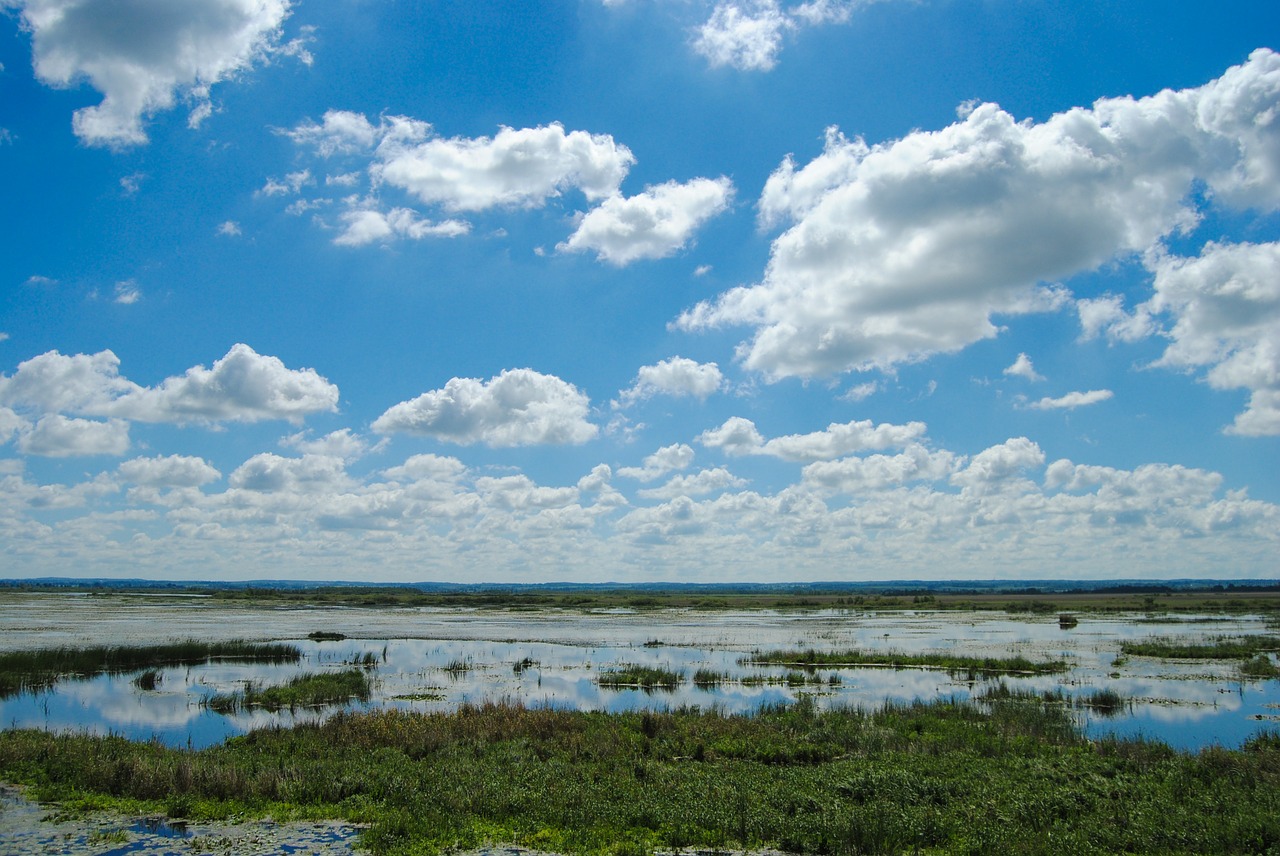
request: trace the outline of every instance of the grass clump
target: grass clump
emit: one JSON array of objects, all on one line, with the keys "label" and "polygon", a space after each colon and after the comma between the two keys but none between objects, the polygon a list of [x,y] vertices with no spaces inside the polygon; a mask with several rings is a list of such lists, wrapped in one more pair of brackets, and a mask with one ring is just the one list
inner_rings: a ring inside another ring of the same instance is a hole
[{"label": "grass clump", "polygon": [[618,667],[603,671],[598,675],[596,681],[599,686],[609,688],[620,688],[637,687],[645,689],[674,689],[684,680],[680,673],[660,667],[653,667],[634,664],[623,664]]},{"label": "grass clump", "polygon": [[730,675],[727,673],[705,668],[700,668],[695,671],[692,681],[696,687],[707,689],[717,687],[727,682],[731,679]]},{"label": "grass clump", "polygon": [[766,652],[756,652],[740,661],[744,665],[777,665],[812,670],[822,667],[901,668],[928,668],[944,670],[952,674],[967,673],[971,679],[985,675],[1020,674],[1045,674],[1066,671],[1070,665],[1063,661],[1033,661],[1022,656],[1004,657],[975,657],[939,653],[909,654],[893,651],[873,652],[850,650],[824,652],[809,650],[781,650]]},{"label": "grass clump", "polygon": [[210,696],[206,701],[207,707],[221,713],[233,713],[247,708],[258,707],[271,711],[286,709],[293,710],[300,707],[316,707],[347,702],[352,699],[368,700],[371,689],[369,676],[361,669],[349,669],[341,672],[328,672],[299,675],[284,684],[264,687],[250,683],[241,691]]},{"label": "grass clump", "polygon": [[0,699],[25,691],[46,689],[62,678],[85,679],[100,674],[125,674],[141,670],[203,663],[211,660],[278,663],[299,661],[302,653],[293,645],[271,643],[187,641],[176,643],[146,646],[105,646],[41,649],[0,654]]},{"label": "grass clump", "polygon": [[1161,637],[1122,642],[1120,651],[1125,655],[1150,657],[1166,659],[1246,659],[1263,652],[1280,651],[1280,637],[1263,635],[1239,637],[1217,637],[1208,642],[1196,643]]},{"label": "grass clump", "polygon": [[1263,853],[1280,847],[1280,738],[1257,738],[1240,751],[1217,747],[1193,754],[1137,739],[1084,740],[1060,698],[1005,690],[985,702],[948,700],[822,711],[811,700],[764,709],[750,717],[691,710],[610,714],[492,704],[436,714],[388,709],[338,715],[323,723],[256,731],[202,751],[181,750],[114,737],[23,731],[0,732],[0,779],[31,786],[39,799],[118,800],[141,811],[171,810],[193,817],[241,815],[340,819],[368,824],[360,843],[375,856],[406,856],[503,844],[567,854],[635,854],[677,850],[780,850],[796,853]]},{"label": "grass clump", "polygon": [[1268,655],[1260,653],[1240,665],[1240,672],[1243,677],[1251,679],[1269,679],[1280,678],[1280,670]]},{"label": "grass clump", "polygon": [[342,641],[346,639],[346,635],[340,632],[330,631],[314,631],[309,633],[307,638],[313,641],[319,642],[330,641]]}]

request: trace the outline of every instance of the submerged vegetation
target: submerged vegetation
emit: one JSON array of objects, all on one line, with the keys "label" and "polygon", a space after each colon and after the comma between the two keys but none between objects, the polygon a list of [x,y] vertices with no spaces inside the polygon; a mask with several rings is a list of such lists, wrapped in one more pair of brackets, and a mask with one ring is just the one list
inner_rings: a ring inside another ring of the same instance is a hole
[{"label": "submerged vegetation", "polygon": [[776,848],[800,853],[1017,852],[1241,853],[1280,848],[1280,736],[1267,732],[1234,751],[1215,747],[1192,755],[1139,739],[1084,740],[1068,707],[1055,698],[1006,690],[977,701],[943,700],[859,710],[820,710],[809,700],[740,717],[694,710],[605,714],[493,704],[443,714],[391,710],[341,714],[324,723],[258,731],[206,750],[194,751],[109,737],[18,731],[0,732],[0,779],[30,785],[35,798],[201,819],[270,814],[278,818],[337,818],[369,824],[361,843],[375,854],[412,854],[501,843],[565,853],[643,854],[658,849]]},{"label": "submerged vegetation", "polygon": [[966,673],[972,678],[988,675],[1032,674],[1047,674],[1067,671],[1071,667],[1066,661],[1033,661],[1022,656],[1002,657],[975,657],[940,653],[909,654],[893,651],[862,651],[858,650],[822,651],[810,649],[755,652],[739,661],[744,665],[756,666],[767,665],[794,667],[804,669],[851,667],[868,668],[930,668],[944,670],[951,674]]},{"label": "submerged vegetation", "polygon": [[272,711],[345,703],[353,699],[365,701],[370,697],[371,681],[364,671],[353,668],[338,672],[325,672],[299,675],[283,684],[263,687],[250,683],[242,690],[231,693],[211,695],[205,702],[209,708],[222,713],[230,713],[249,708],[258,707]]},{"label": "submerged vegetation", "polygon": [[293,645],[235,641],[214,643],[187,641],[177,643],[142,646],[102,646],[83,648],[56,648],[0,653],[0,699],[24,691],[43,690],[63,678],[85,679],[100,674],[126,674],[130,672],[203,663],[212,660],[273,663],[296,662],[301,659],[301,652]]}]

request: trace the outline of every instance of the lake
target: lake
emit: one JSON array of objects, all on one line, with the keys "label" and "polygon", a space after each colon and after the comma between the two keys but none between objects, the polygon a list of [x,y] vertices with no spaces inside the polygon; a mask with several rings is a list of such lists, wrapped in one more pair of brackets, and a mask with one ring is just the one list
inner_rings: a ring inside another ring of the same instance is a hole
[{"label": "lake", "polygon": [[[270,665],[219,662],[161,669],[155,689],[140,689],[129,674],[60,680],[51,688],[0,699],[0,726],[117,734],[179,746],[205,747],[251,729],[324,717],[339,709],[218,713],[204,703],[212,694],[284,682],[292,676],[371,660],[372,697],[351,707],[388,707],[434,711],[490,700],[606,711],[694,706],[742,714],[809,694],[821,706],[850,705],[872,708],[889,701],[977,696],[1001,679],[1011,687],[1082,697],[1101,689],[1113,690],[1129,701],[1115,716],[1080,707],[1074,713],[1088,734],[1144,735],[1187,750],[1214,744],[1234,747],[1280,720],[1280,681],[1242,681],[1236,661],[1175,661],[1133,656],[1117,661],[1122,641],[1161,636],[1193,641],[1275,632],[1261,616],[1078,615],[1077,627],[1060,628],[1057,616],[945,611],[764,611],[367,608],[283,608],[225,603],[205,597],[4,593],[0,598],[0,650],[240,639],[293,642],[304,654],[301,663]],[[786,667],[743,664],[753,651],[806,648],[1027,657],[1033,660],[1068,660],[1070,669],[1060,674],[975,680],[934,669],[820,668],[803,682]],[[597,681],[605,670],[633,664],[666,668],[685,678],[674,691],[601,687]],[[724,673],[729,679],[713,687],[695,687],[691,678],[698,668]],[[346,635],[339,641],[312,641],[307,635],[319,631]]]}]

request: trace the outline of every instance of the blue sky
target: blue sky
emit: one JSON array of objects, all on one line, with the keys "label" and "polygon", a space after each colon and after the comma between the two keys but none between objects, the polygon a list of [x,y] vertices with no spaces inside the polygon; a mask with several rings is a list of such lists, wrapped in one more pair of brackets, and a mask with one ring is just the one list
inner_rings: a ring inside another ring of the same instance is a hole
[{"label": "blue sky", "polygon": [[8,204],[0,208],[0,573],[4,576],[496,581],[766,581],[1003,578],[1276,577],[1280,542],[1280,57],[1275,3],[1134,3],[936,0],[569,0],[513,3],[244,0],[0,0],[0,163]]}]

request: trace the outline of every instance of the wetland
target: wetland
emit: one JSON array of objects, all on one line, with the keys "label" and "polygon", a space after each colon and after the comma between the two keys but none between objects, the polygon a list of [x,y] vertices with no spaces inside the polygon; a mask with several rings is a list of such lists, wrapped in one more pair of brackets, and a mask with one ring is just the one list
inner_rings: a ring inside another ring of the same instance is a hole
[{"label": "wetland", "polygon": [[[667,604],[409,606],[118,593],[0,593],[0,673],[0,779],[68,812],[112,811],[206,823],[246,817],[351,823],[349,840],[376,853],[415,853],[507,843],[546,851],[635,853],[694,848],[840,853],[1048,851],[1051,841],[1077,852],[1265,852],[1280,841],[1280,739],[1276,735],[1280,683],[1274,679],[1277,624],[1270,600],[1255,610],[1088,611],[977,609],[809,604],[797,609]],[[1203,810],[1188,808],[1187,793],[1203,795]],[[1178,822],[1156,822],[1176,806]]]}]

